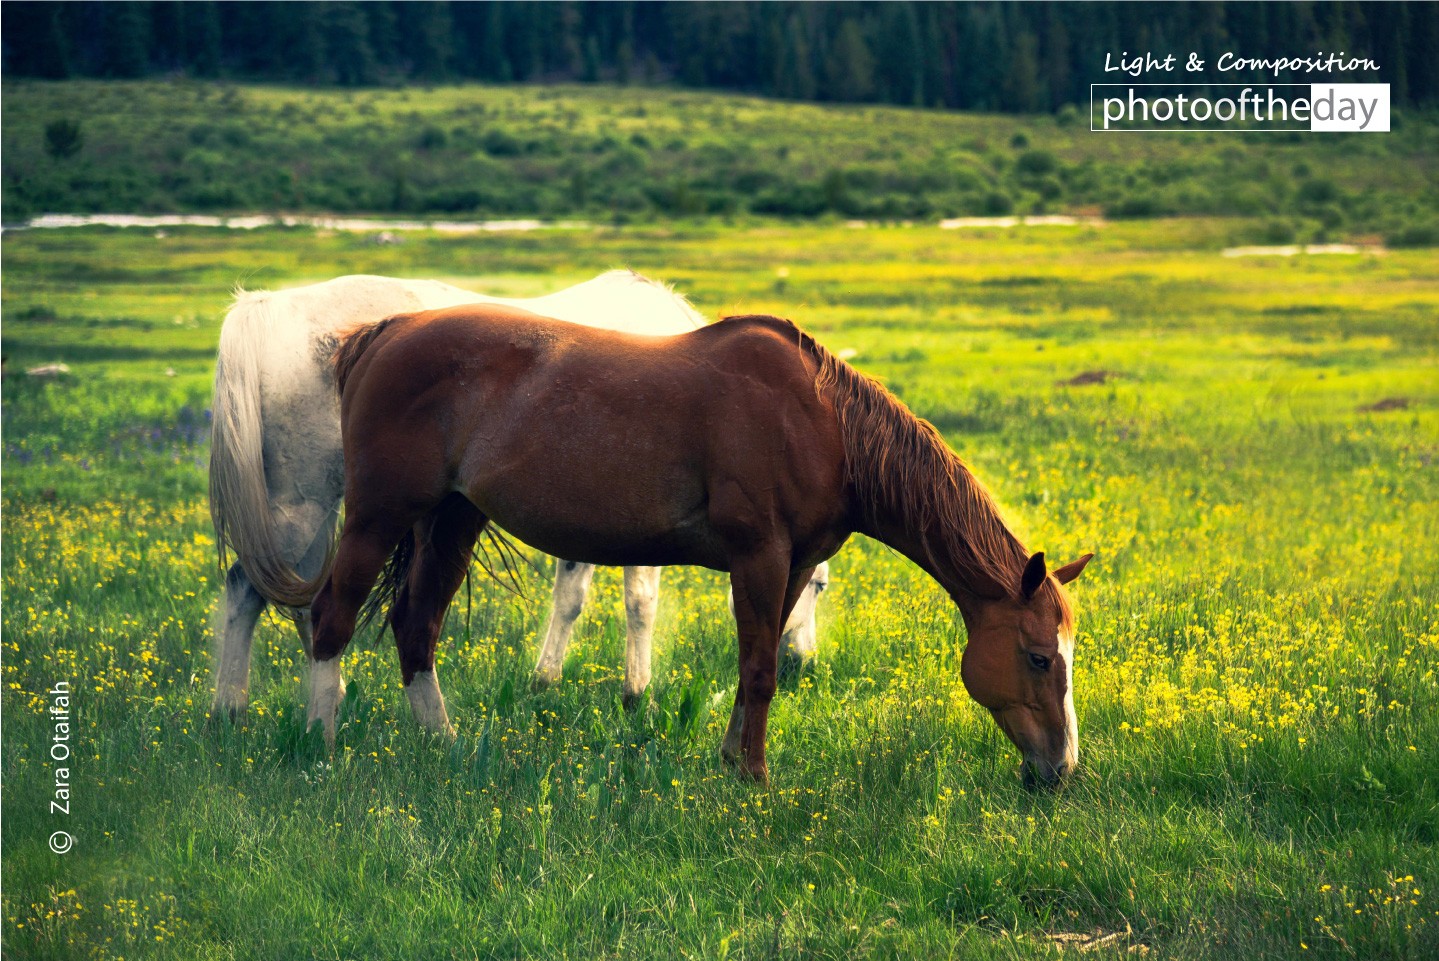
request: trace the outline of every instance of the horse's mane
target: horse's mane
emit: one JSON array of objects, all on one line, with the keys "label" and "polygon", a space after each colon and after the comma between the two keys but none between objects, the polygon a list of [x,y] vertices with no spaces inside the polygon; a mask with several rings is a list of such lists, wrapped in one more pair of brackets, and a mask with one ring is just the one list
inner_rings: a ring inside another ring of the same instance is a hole
[{"label": "horse's mane", "polygon": [[[796,342],[818,364],[815,389],[833,403],[845,445],[847,478],[866,521],[872,524],[882,518],[916,532],[935,569],[951,569],[972,593],[982,596],[1019,597],[1021,575],[1029,554],[1007,526],[992,496],[930,423],[918,417],[882,385],[844,362],[791,322],[775,318],[758,318]],[[1061,591],[1048,578],[1040,590],[1052,592],[1066,625],[1072,621],[1071,607]]]}]

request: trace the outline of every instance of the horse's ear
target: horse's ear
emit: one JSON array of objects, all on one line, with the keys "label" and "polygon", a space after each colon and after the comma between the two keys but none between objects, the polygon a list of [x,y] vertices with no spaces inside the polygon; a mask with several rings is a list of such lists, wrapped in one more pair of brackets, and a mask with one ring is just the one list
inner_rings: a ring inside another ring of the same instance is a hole
[{"label": "horse's ear", "polygon": [[1066,584],[1077,578],[1094,555],[1092,552],[1087,554],[1053,572],[1053,576],[1061,584]]},{"label": "horse's ear", "polygon": [[1037,552],[1028,560],[1021,579],[1021,589],[1026,600],[1031,599],[1047,577],[1044,552]]}]

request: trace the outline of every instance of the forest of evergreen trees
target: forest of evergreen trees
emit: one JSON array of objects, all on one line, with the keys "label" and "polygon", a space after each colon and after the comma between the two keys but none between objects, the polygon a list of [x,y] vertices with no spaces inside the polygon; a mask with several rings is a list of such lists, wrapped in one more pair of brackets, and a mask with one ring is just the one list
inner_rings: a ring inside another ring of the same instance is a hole
[{"label": "forest of evergreen trees", "polygon": [[191,76],[351,86],[473,81],[667,82],[802,100],[870,102],[1012,112],[1042,112],[1089,101],[1089,83],[1128,79],[1103,72],[1106,54],[1150,51],[1184,60],[1192,50],[1212,64],[1226,50],[1244,57],[1300,57],[1341,52],[1379,64],[1378,76],[1234,74],[1143,78],[1148,80],[1299,81],[1347,79],[1388,82],[1396,106],[1439,103],[1439,3],[1309,2],[1068,3],[831,2],[234,2],[13,2],[3,4],[3,63],[6,78]]}]

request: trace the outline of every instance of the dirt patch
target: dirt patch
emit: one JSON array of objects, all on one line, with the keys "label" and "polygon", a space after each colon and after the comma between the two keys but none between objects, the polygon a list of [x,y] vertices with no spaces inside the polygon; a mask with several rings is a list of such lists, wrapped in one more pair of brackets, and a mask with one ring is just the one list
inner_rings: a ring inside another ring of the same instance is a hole
[{"label": "dirt patch", "polygon": [[1083,386],[1102,385],[1121,376],[1118,372],[1102,369],[1083,371],[1068,379],[1057,381],[1056,386]]},{"label": "dirt patch", "polygon": [[1049,941],[1059,947],[1061,951],[1072,950],[1082,953],[1105,951],[1141,956],[1149,954],[1149,947],[1141,943],[1132,943],[1133,931],[1126,925],[1126,930],[1107,932],[1099,928],[1091,932],[1065,932],[1051,933],[1046,936]]},{"label": "dirt patch", "polygon": [[1412,403],[1408,397],[1388,397],[1367,405],[1363,405],[1357,408],[1358,412],[1364,413],[1373,412],[1382,412],[1408,409]]}]

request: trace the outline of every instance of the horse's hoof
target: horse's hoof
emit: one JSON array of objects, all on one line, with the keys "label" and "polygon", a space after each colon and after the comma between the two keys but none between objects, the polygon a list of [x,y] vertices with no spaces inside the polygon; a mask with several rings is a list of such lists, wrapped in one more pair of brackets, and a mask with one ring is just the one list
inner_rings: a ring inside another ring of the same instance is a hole
[{"label": "horse's hoof", "polygon": [[249,700],[245,694],[232,693],[224,695],[217,693],[212,702],[209,713],[210,718],[223,718],[232,721],[236,721],[246,713]]},{"label": "horse's hoof", "polygon": [[545,690],[558,683],[562,677],[562,671],[546,671],[536,670],[531,677],[531,689],[536,692]]},{"label": "horse's hoof", "polygon": [[739,775],[742,780],[753,782],[762,786],[768,786],[769,781],[768,776],[767,764],[762,763],[756,766],[746,764],[739,767]]},{"label": "horse's hoof", "polygon": [[328,752],[333,753],[335,748],[336,730],[334,724],[326,724],[319,718],[310,718],[306,725],[305,732],[307,736],[318,726],[322,728],[324,742]]},{"label": "horse's hoof", "polygon": [[216,705],[211,707],[206,719],[207,726],[215,727],[223,723],[238,725],[243,724],[247,716],[247,709],[244,705],[236,706],[224,706]]},{"label": "horse's hoof", "polygon": [[641,690],[637,692],[626,691],[622,692],[622,705],[626,711],[633,711],[642,703],[645,697],[646,690]]}]

